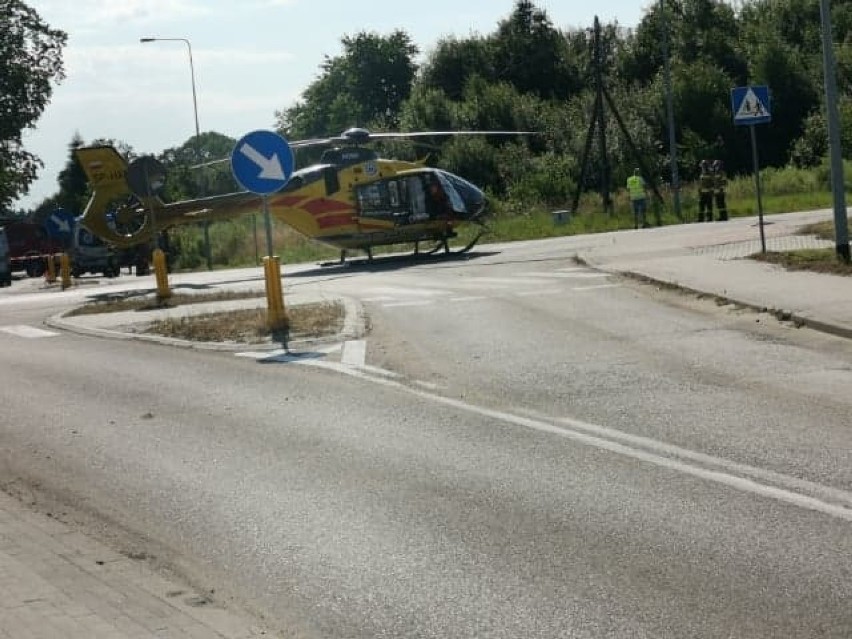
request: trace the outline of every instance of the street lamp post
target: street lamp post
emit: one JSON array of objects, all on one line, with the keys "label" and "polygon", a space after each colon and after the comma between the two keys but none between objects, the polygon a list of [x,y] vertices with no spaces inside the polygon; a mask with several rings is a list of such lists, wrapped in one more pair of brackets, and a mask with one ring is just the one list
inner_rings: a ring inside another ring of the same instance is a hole
[{"label": "street lamp post", "polygon": [[[198,116],[196,87],[191,42],[185,38],[140,37],[140,43],[148,43],[162,41],[174,41],[186,43],[190,65],[195,133],[196,161],[201,163],[201,147],[200,132]],[[204,230],[205,250],[208,270],[212,270],[209,231],[209,225],[206,221],[203,225]]]}]

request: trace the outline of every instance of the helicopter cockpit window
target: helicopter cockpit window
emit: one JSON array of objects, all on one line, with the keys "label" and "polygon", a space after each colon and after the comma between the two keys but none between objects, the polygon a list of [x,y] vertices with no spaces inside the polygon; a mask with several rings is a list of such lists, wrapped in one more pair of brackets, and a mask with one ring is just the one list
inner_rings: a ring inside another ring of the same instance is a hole
[{"label": "helicopter cockpit window", "polygon": [[452,204],[453,209],[459,213],[464,213],[475,216],[479,214],[485,207],[485,197],[482,191],[471,183],[456,175],[441,171],[435,171],[441,183],[444,187]]}]

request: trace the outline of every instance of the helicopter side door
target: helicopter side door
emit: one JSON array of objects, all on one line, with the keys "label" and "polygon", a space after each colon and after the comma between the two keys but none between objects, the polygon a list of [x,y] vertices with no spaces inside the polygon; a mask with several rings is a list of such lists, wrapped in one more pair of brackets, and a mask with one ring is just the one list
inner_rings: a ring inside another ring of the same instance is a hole
[{"label": "helicopter side door", "polygon": [[396,226],[415,224],[441,218],[451,214],[452,207],[443,188],[430,174],[417,174],[374,181],[355,187],[359,218],[390,221]]}]

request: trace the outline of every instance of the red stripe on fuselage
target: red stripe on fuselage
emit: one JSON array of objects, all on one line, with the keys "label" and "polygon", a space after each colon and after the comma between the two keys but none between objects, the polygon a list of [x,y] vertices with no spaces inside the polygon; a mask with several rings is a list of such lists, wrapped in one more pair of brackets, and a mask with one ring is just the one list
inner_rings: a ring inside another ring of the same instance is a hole
[{"label": "red stripe on fuselage", "polygon": [[323,229],[340,226],[350,225],[354,223],[353,215],[349,212],[344,214],[334,215],[325,215],[325,216],[315,218],[320,229]]},{"label": "red stripe on fuselage", "polygon": [[347,211],[351,214],[353,210],[352,205],[346,202],[341,202],[336,200],[324,198],[319,198],[308,202],[301,207],[314,216],[326,213],[337,213]]}]

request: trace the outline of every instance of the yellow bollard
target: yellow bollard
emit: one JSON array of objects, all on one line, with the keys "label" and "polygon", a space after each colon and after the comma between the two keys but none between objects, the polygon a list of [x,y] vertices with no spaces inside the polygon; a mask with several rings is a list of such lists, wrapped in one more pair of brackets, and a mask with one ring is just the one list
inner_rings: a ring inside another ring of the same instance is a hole
[{"label": "yellow bollard", "polygon": [[69,255],[63,252],[60,256],[60,266],[61,286],[62,290],[65,290],[71,286],[71,267]]},{"label": "yellow bollard", "polygon": [[267,321],[268,326],[273,330],[285,328],[287,319],[284,305],[280,271],[280,258],[277,256],[267,257],[264,257],[264,266],[266,289],[267,306],[268,310]]},{"label": "yellow bollard", "polygon": [[172,293],[169,287],[167,266],[165,252],[158,248],[153,251],[152,259],[154,267],[157,290],[156,294],[158,301],[162,301],[171,297]]},{"label": "yellow bollard", "polygon": [[56,274],[55,255],[51,254],[47,256],[47,267],[45,273],[45,279],[48,284],[56,283]]}]

